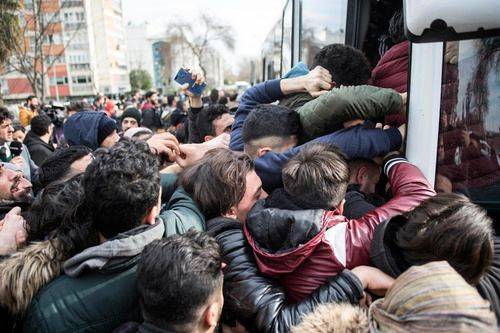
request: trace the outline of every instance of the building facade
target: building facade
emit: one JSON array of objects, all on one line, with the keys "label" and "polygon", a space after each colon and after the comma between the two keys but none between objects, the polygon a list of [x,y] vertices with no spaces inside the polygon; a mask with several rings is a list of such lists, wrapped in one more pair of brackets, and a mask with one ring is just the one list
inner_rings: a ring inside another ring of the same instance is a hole
[{"label": "building facade", "polygon": [[[27,47],[27,55],[35,59],[33,69],[37,70],[43,83],[43,94],[47,99],[62,100],[93,96],[98,92],[109,94],[123,93],[130,90],[126,52],[126,44],[121,5],[121,0],[24,0],[20,15],[21,21],[25,26],[23,30],[24,38]],[[7,66],[0,76],[1,92],[5,100],[16,100],[23,99],[34,92],[26,75],[15,70],[15,66]],[[47,20],[46,28],[36,31],[36,27],[30,27],[35,21],[32,15],[40,5],[41,19]],[[34,57],[37,34],[43,36],[43,42],[39,43],[44,60],[41,66],[40,56]],[[18,61],[15,54],[12,61]]]}]

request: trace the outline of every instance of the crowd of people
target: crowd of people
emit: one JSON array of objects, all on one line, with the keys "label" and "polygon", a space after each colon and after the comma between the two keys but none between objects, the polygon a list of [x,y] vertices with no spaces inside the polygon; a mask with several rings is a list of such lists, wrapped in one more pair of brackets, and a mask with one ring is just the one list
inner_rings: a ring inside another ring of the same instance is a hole
[{"label": "crowd of people", "polygon": [[[496,332],[500,316],[500,241],[485,210],[460,193],[437,193],[419,169],[401,155],[405,134],[406,86],[391,86],[379,77],[388,67],[372,69],[362,52],[348,46],[334,44],[323,47],[309,68],[300,63],[283,78],[262,82],[248,89],[238,100],[233,93],[228,97],[214,89],[206,96],[197,96],[184,87],[181,95],[159,96],[154,90],[121,98],[120,104],[99,94],[91,104],[84,100],[68,105],[63,114],[41,111],[37,98],[31,95],[19,112],[19,124],[5,107],[0,107],[0,311],[3,330],[33,332],[447,332]],[[201,85],[206,78],[191,70],[192,80]]]}]

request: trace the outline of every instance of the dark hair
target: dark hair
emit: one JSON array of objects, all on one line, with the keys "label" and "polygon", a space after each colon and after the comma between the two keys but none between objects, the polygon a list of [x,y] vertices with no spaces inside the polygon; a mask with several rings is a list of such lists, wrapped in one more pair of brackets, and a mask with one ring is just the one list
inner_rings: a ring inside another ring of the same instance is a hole
[{"label": "dark hair", "polygon": [[215,218],[227,213],[231,207],[237,205],[242,199],[244,195],[246,187],[246,175],[255,168],[249,156],[243,153],[232,151],[228,149],[221,148],[209,151],[205,155],[197,164],[185,170],[181,178],[182,184],[187,193],[191,196],[207,219]]},{"label": "dark hair", "polygon": [[42,188],[53,182],[66,178],[70,173],[71,164],[92,152],[87,146],[70,146],[70,147],[58,149],[41,164],[38,170],[38,182]]},{"label": "dark hair", "polygon": [[221,104],[212,104],[207,107],[203,108],[200,112],[198,116],[196,125],[199,135],[200,140],[203,141],[204,137],[208,135],[214,136],[216,135],[214,126],[213,125],[213,121],[220,117],[224,114],[229,113],[229,111],[227,107]]},{"label": "dark hair", "polygon": [[44,115],[39,115],[34,117],[33,116],[31,123],[31,131],[38,136],[42,136],[48,133],[49,132],[49,128],[52,123],[51,119],[48,116]]},{"label": "dark hair", "polygon": [[157,159],[151,154],[147,142],[124,140],[119,142],[110,149],[103,149],[97,152],[95,160],[88,166],[84,174],[83,185],[85,192],[85,206],[92,219],[94,227],[106,238],[111,238],[122,232],[128,231],[139,225],[146,216],[149,210],[157,204],[160,190],[160,182]]},{"label": "dark hair", "polygon": [[24,132],[22,133],[26,133],[26,128],[21,124],[16,122],[16,123],[13,124],[14,132],[19,131]]},{"label": "dark hair", "polygon": [[67,113],[68,112],[78,112],[82,111],[86,109],[90,110],[91,108],[91,106],[89,104],[82,101],[78,101],[80,102],[73,102],[70,104],[66,106]]},{"label": "dark hair", "polygon": [[147,99],[151,98],[154,94],[158,94],[157,93],[156,91],[148,91],[147,93],[146,91],[145,98]]},{"label": "dark hair", "polygon": [[83,199],[83,189],[81,185],[82,175],[77,175],[69,180],[60,182],[55,182],[45,187],[36,197],[34,201],[31,205],[28,211],[24,216],[27,224],[29,237],[31,241],[40,241],[48,238],[52,238],[53,233],[58,229],[64,221],[68,220],[69,216],[74,212],[76,206],[80,204]]},{"label": "dark hair", "polygon": [[175,98],[175,95],[168,95],[167,98],[167,104],[168,106],[172,106]]},{"label": "dark hair", "polygon": [[329,71],[337,85],[337,86],[344,85],[346,86],[366,84],[371,76],[370,64],[364,54],[360,51],[350,46],[339,44],[331,44],[324,47],[315,55],[311,69],[315,68],[317,66],[321,66]]},{"label": "dark hair", "polygon": [[402,10],[397,10],[391,18],[389,22],[389,26],[388,31],[390,37],[393,43],[396,44],[406,40],[406,38],[404,30],[404,19]]},{"label": "dark hair", "polygon": [[9,111],[6,107],[0,106],[0,124],[1,124],[6,120],[8,119],[13,120],[14,118],[13,114]]},{"label": "dark hair", "polygon": [[277,105],[267,104],[265,105],[259,105],[249,114],[244,123],[242,130],[243,141],[247,144],[251,144],[251,141],[267,137],[272,137],[287,138],[293,135],[299,135],[301,127],[299,114],[295,111],[286,107]]},{"label": "dark hair", "polygon": [[221,253],[217,241],[204,232],[199,232],[192,229],[183,235],[173,235],[165,239],[156,240],[146,246],[142,252],[137,271],[137,281],[140,303],[144,320],[162,328],[194,324],[198,319],[198,312],[207,302],[214,293],[221,289],[223,281]]},{"label": "dark hair", "polygon": [[34,95],[30,95],[26,98],[26,102],[29,102],[33,99],[37,97]]},{"label": "dark hair", "polygon": [[219,98],[219,92],[216,88],[212,89],[209,96],[209,100],[213,103],[217,103]]},{"label": "dark hair", "polygon": [[219,104],[226,105],[228,102],[228,98],[226,96],[222,96],[221,98],[220,96],[219,103]]},{"label": "dark hair", "polygon": [[396,233],[397,244],[401,250],[406,261],[411,265],[419,265],[434,261],[446,260],[467,281],[472,284],[477,284],[489,267],[493,258],[492,221],[484,209],[473,203],[465,196],[453,193],[442,194],[429,198],[423,202],[409,214],[407,223]]},{"label": "dark hair", "polygon": [[338,206],[345,196],[349,179],[349,170],[344,156],[336,146],[318,143],[309,143],[296,155],[290,159],[283,169],[282,173],[284,188],[287,193],[297,201],[296,203],[303,208],[320,208],[329,210]]}]

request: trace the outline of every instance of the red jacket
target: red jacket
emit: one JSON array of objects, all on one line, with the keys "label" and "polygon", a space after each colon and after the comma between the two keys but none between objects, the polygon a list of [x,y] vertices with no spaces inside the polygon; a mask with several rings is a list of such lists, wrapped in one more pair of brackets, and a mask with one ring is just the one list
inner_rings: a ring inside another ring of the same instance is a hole
[{"label": "red jacket", "polygon": [[404,41],[393,46],[384,54],[376,66],[372,71],[372,84],[375,86],[385,88],[390,88],[402,93],[407,91],[408,65],[409,44],[408,41]]},{"label": "red jacket", "polygon": [[382,222],[402,213],[410,211],[428,197],[435,195],[434,191],[418,168],[407,162],[404,158],[399,157],[390,160],[385,164],[384,171],[388,176],[394,197],[382,206],[356,220],[349,220],[337,211],[311,210],[286,210],[266,207],[262,200],[251,211],[244,226],[244,231],[249,243],[253,249],[259,268],[263,274],[280,279],[287,292],[290,301],[300,300],[311,293],[345,268],[350,269],[360,265],[370,265],[370,248],[376,226]]}]

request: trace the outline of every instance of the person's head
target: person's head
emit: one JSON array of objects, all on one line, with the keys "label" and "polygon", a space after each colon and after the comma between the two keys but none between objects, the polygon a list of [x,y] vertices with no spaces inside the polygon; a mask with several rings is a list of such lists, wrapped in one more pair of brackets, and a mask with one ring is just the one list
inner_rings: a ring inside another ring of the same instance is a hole
[{"label": "person's head", "polygon": [[105,101],[105,96],[101,93],[100,93],[96,95],[94,104],[101,107],[104,105]]},{"label": "person's head", "polygon": [[219,104],[213,104],[201,110],[198,116],[197,121],[197,128],[199,132],[200,139],[203,141],[208,141],[224,133],[231,133],[231,127],[234,121],[234,117],[228,113],[229,111],[226,106]]},{"label": "person's head", "polygon": [[292,158],[288,162],[282,170],[282,175],[285,192],[290,195],[297,204],[304,208],[318,208],[330,210],[337,209],[342,213],[345,196],[349,180],[349,169],[344,156],[337,147],[330,145],[315,143],[310,143],[305,148]]},{"label": "person's head", "polygon": [[89,148],[85,146],[70,146],[70,147],[58,149],[41,164],[38,171],[38,181],[42,189],[51,183],[58,181],[64,181],[84,172],[93,159],[93,157]]},{"label": "person's head", "polygon": [[3,163],[0,163],[0,200],[17,201],[27,201],[31,196],[32,184],[23,176],[22,172],[18,171],[12,170],[4,166]]},{"label": "person's head", "polygon": [[222,96],[221,98],[220,96],[219,103],[219,104],[223,105],[227,105],[228,101],[228,98],[226,96]]},{"label": "person's head", "polygon": [[29,108],[33,110],[37,109],[39,105],[39,102],[36,96],[32,95],[31,95],[27,97],[26,102]]},{"label": "person's head", "polygon": [[298,113],[286,107],[275,105],[259,105],[249,114],[243,126],[242,133],[245,152],[254,159],[263,155],[270,151],[281,153],[295,146],[298,141],[298,136],[301,130],[300,119]]},{"label": "person's head", "polygon": [[105,105],[105,110],[108,115],[112,116],[116,114],[118,108],[117,107],[114,101],[110,99],[108,99]]},{"label": "person's head", "polygon": [[0,145],[2,145],[7,142],[11,142],[13,139],[13,135],[14,129],[12,125],[13,118],[14,118],[12,114],[7,108],[0,106]]},{"label": "person's head", "polygon": [[213,332],[217,325],[221,314],[224,301],[223,296],[223,265],[219,246],[216,240],[205,233],[191,230],[183,235],[173,235],[165,239],[155,240],[144,248],[138,264],[137,275],[139,300],[145,322],[161,328],[178,332]]},{"label": "person's head", "polygon": [[409,265],[418,265],[427,263],[432,261],[445,260],[449,262],[451,266],[471,284],[476,284],[490,266],[493,255],[492,234],[492,221],[484,209],[473,203],[465,196],[452,193],[447,194],[439,194],[424,201],[408,215],[408,222],[396,233],[397,244]]},{"label": "person's head", "polygon": [[14,131],[13,132],[13,141],[23,142],[26,135],[26,130],[24,126],[19,123],[15,123],[13,126]]},{"label": "person's head", "polygon": [[31,131],[36,135],[39,137],[48,136],[49,136],[49,138],[52,133],[54,124],[53,126],[51,119],[48,116],[44,115],[40,115],[33,117],[33,118],[31,122]]},{"label": "person's head", "polygon": [[81,185],[81,181],[82,175],[78,175],[70,179],[52,183],[45,187],[36,197],[25,216],[26,221],[28,228],[29,237],[31,241],[40,241],[51,237],[51,234],[68,218],[68,214],[70,214],[74,211],[74,207],[80,203],[83,199],[83,189]]},{"label": "person's head", "polygon": [[134,140],[141,140],[146,141],[152,137],[153,136],[153,132],[148,128],[144,127],[138,127],[136,128],[129,128],[125,133],[124,131],[123,137]]},{"label": "person's head", "polygon": [[127,131],[130,128],[138,128],[141,122],[141,113],[138,109],[134,108],[127,108],[123,113],[121,119],[121,124],[123,132]]},{"label": "person's head", "polygon": [[215,88],[210,91],[209,99],[211,103],[217,103],[219,99],[219,91]]},{"label": "person's head", "polygon": [[88,210],[95,228],[106,240],[120,233],[130,230],[141,224],[154,224],[155,219],[159,212],[160,204],[160,185],[157,159],[151,154],[147,143],[136,141],[127,141],[118,142],[114,147],[96,152],[95,160],[86,169],[83,179],[83,186],[85,193],[85,206]]},{"label": "person's head", "polygon": [[389,22],[389,26],[388,31],[390,37],[393,43],[396,44],[402,42],[407,39],[406,38],[404,28],[404,19],[402,10],[397,10],[391,18]]},{"label": "person's head", "polygon": [[100,147],[107,148],[111,147],[120,139],[116,131],[116,122],[110,118],[103,112],[87,111],[89,112],[79,112],[71,116],[66,122],[64,126],[64,136],[70,146],[77,145],[84,145],[94,150]]},{"label": "person's head", "polygon": [[167,96],[167,104],[169,107],[173,107],[174,105],[175,99],[175,95],[170,94],[170,95]]},{"label": "person's head", "polygon": [[207,219],[223,216],[237,218],[239,221],[244,222],[248,213],[257,201],[268,196],[262,188],[262,183],[254,169],[253,161],[246,154],[221,148],[212,150],[206,153],[204,157],[195,165],[185,170],[181,178],[181,181],[184,188],[191,196],[203,213]]},{"label": "person's head", "polygon": [[350,179],[349,184],[358,184],[360,187],[360,191],[365,194],[371,194],[375,192],[375,188],[380,179],[380,168],[373,160],[363,159],[357,159],[349,161]]},{"label": "person's head", "polygon": [[86,110],[90,110],[90,106],[86,103],[82,101],[80,102],[73,102],[70,104],[66,106],[66,111],[67,117],[71,117],[74,114],[78,112]]},{"label": "person's head", "polygon": [[369,62],[362,52],[350,46],[339,44],[331,44],[324,47],[315,55],[311,69],[320,66],[328,70],[332,76],[333,81],[335,82],[337,87],[342,85],[347,86],[358,85],[362,85],[367,83],[371,76],[371,71]]},{"label": "person's head", "polygon": [[147,101],[153,104],[156,104],[158,101],[158,95],[156,91],[148,91],[147,93],[146,91],[145,97]]}]

